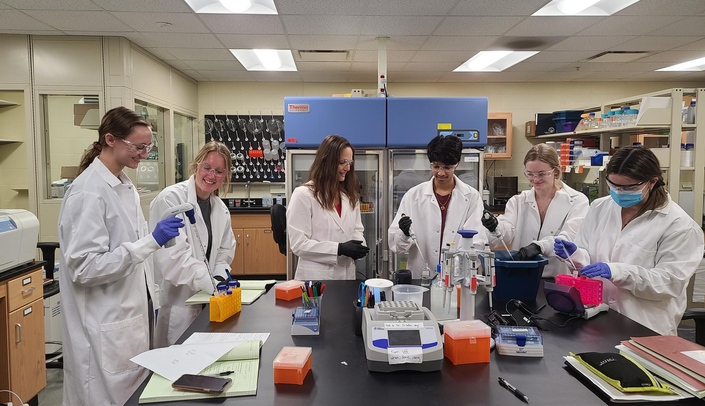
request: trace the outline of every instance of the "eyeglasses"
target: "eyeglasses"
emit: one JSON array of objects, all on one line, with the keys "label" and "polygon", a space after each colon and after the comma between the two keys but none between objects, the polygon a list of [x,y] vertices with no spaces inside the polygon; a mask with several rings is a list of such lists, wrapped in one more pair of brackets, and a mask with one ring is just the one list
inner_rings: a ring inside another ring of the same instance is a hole
[{"label": "eyeglasses", "polygon": [[549,170],[551,171],[546,171],[534,172],[524,171],[524,175],[529,179],[538,178],[545,178],[553,175],[554,170]]},{"label": "eyeglasses", "polygon": [[122,141],[128,146],[128,150],[132,152],[136,152],[141,153],[145,152],[147,153],[152,149],[154,145],[153,143],[147,144],[136,144],[121,138],[118,138]]},{"label": "eyeglasses", "polygon": [[341,159],[339,163],[339,166],[343,167],[345,166],[352,167],[354,162],[354,160],[342,159]]},{"label": "eyeglasses", "polygon": [[221,178],[225,176],[225,170],[220,168],[217,169],[213,168],[209,165],[205,164],[201,164],[200,166],[199,164],[199,169],[203,175],[207,175],[212,174],[217,178]]},{"label": "eyeglasses", "polygon": [[647,182],[648,181],[643,181],[627,185],[622,185],[616,184],[609,180],[609,178],[606,178],[609,188],[617,192],[628,192],[639,191],[642,189],[638,187],[640,186]]},{"label": "eyeglasses", "polygon": [[430,165],[431,169],[435,172],[439,172],[442,171],[448,173],[446,172],[450,172],[454,171],[458,164],[454,165],[442,165],[437,163],[433,163]]}]

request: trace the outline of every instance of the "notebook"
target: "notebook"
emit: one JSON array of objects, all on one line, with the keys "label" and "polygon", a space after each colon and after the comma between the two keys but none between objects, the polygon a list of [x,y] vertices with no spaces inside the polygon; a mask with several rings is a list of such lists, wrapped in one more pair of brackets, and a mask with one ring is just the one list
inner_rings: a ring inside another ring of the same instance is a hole
[{"label": "notebook", "polygon": [[[268,285],[272,285],[276,283],[276,280],[270,279],[272,280],[239,280],[241,291],[241,303],[244,305],[248,305],[252,303],[265,293]],[[199,291],[184,302],[188,305],[203,304],[209,304],[211,295],[203,291]]]},{"label": "notebook", "polygon": [[236,347],[220,359],[199,373],[209,375],[227,371],[234,371],[226,377],[232,378],[232,385],[222,393],[214,394],[173,390],[171,381],[157,374],[152,374],[139,400],[139,404],[173,401],[228,397],[256,395],[258,378],[259,364],[260,341],[250,341]]},{"label": "notebook", "polygon": [[677,336],[658,336],[636,337],[631,337],[630,343],[643,350],[678,368],[705,383],[705,347]]}]

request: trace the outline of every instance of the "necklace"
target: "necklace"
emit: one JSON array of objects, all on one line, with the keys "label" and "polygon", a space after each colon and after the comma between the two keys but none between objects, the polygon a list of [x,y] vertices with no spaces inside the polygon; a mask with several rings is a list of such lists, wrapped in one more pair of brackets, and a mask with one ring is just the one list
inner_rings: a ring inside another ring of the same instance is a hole
[{"label": "necklace", "polygon": [[437,194],[436,195],[438,202],[442,211],[445,211],[450,199],[452,195],[452,193],[451,193],[446,196],[445,195],[446,199],[442,202],[441,200],[441,196]]}]

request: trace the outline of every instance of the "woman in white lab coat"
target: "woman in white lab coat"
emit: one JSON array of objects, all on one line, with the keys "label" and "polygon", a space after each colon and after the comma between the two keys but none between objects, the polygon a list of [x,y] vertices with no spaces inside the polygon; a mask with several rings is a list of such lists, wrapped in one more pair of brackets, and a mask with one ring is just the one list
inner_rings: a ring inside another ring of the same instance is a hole
[{"label": "woman in white lab coat", "polygon": [[189,167],[190,179],[165,188],[152,202],[150,208],[150,226],[154,226],[167,209],[186,203],[191,203],[195,209],[195,225],[184,216],[185,225],[173,246],[157,251],[154,256],[155,264],[155,277],[161,288],[161,307],[158,313],[155,332],[154,347],[163,347],[174,344],[201,311],[201,306],[185,305],[187,299],[202,290],[212,295],[216,285],[230,279],[230,270],[236,244],[231,226],[231,217],[228,209],[219,196],[219,192],[227,190],[231,169],[230,151],[227,146],[219,142],[211,141],[203,146]]},{"label": "woman in white lab coat", "polygon": [[610,308],[663,335],[676,335],[678,325],[687,306],[687,285],[703,257],[703,232],[698,224],[677,204],[673,202],[664,188],[659,161],[650,150],[640,147],[626,147],[618,150],[606,166],[606,179],[611,195],[593,201],[574,243],[557,238],[554,247],[556,254],[573,262],[584,276],[599,277],[604,281],[603,300]]},{"label": "woman in white lab coat", "polygon": [[184,226],[181,219],[171,218],[158,223],[154,232],[150,234],[139,203],[139,197],[132,182],[121,170],[125,167],[135,169],[153,145],[150,123],[133,111],[122,106],[106,112],[99,128],[99,139],[85,152],[79,167],[79,175],[64,196],[59,215],[58,233],[61,250],[61,312],[63,319],[63,337],[64,373],[63,406],[123,405],[147,376],[149,371],[131,362],[130,358],[149,350],[152,318],[148,298],[159,308],[159,288],[154,282],[150,255],[178,234],[178,228]]},{"label": "woman in white lab coat", "polygon": [[[456,232],[460,230],[482,231],[481,217],[483,204],[480,193],[475,189],[461,181],[454,173],[460,161],[462,153],[462,141],[454,136],[437,136],[428,143],[427,154],[433,175],[432,179],[410,189],[403,197],[395,217],[388,231],[389,247],[395,253],[409,252],[408,269],[412,271],[412,277],[416,279],[421,278],[421,271],[427,264],[431,273],[430,278],[435,275],[436,266],[440,260],[440,249],[453,241],[458,246],[462,237]],[[479,233],[472,239],[476,248],[483,249],[486,239],[484,233]],[[412,230],[415,235],[422,253],[421,255],[412,238]]]},{"label": "woman in white lab coat", "polygon": [[361,220],[359,197],[360,183],[354,171],[354,150],[346,139],[337,135],[328,135],[320,144],[311,167],[308,181],[294,190],[287,206],[287,234],[292,252],[299,258],[294,278],[301,280],[355,279],[355,260],[362,258],[369,253],[363,234],[364,229]]},{"label": "woman in white lab coat", "polygon": [[553,253],[554,239],[558,237],[569,240],[574,239],[589,207],[589,200],[584,194],[573,189],[561,181],[560,161],[556,150],[546,144],[537,144],[528,151],[524,159],[524,174],[531,184],[532,188],[510,198],[506,205],[504,213],[498,217],[484,215],[481,220],[489,232],[490,245],[492,249],[504,249],[500,236],[508,246],[519,251],[514,257],[515,260],[529,260],[540,254],[548,258],[548,263],[544,268],[542,277],[552,277],[572,271]]}]

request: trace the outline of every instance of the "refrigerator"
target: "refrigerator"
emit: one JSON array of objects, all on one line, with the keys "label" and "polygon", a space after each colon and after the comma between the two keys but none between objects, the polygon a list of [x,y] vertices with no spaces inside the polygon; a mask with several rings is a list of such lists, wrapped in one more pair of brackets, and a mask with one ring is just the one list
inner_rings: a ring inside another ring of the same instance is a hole
[{"label": "refrigerator", "polygon": [[[481,192],[483,183],[483,169],[482,148],[487,144],[487,98],[404,98],[285,97],[284,118],[287,128],[286,141],[287,161],[286,192],[289,197],[295,187],[305,182],[316,152],[316,148],[327,135],[337,134],[349,139],[355,150],[355,170],[362,187],[361,194],[362,222],[365,228],[365,238],[371,252],[365,259],[356,261],[357,278],[389,277],[391,271],[399,269],[405,259],[390,256],[387,239],[387,231],[402,195],[411,187],[432,177],[425,149],[429,141],[437,135],[456,136],[462,140],[464,148],[462,158],[455,175]],[[293,277],[297,259],[289,252],[287,275],[289,279]]]},{"label": "refrigerator", "polygon": [[[396,215],[402,198],[409,189],[423,182],[430,180],[432,175],[425,149],[403,149],[389,148],[388,153],[388,177],[387,181],[389,198],[386,209],[388,226]],[[477,149],[465,148],[462,153],[460,162],[454,173],[461,181],[482,192],[484,168],[483,152]],[[389,275],[399,269],[407,269],[408,254],[402,253],[395,254],[389,251],[389,264],[386,270]],[[429,264],[434,272],[435,270],[434,264]]]},{"label": "refrigerator", "polygon": [[[386,249],[386,223],[384,217],[384,176],[384,161],[385,151],[381,149],[355,149],[354,160],[355,173],[358,177],[361,185],[361,196],[360,200],[361,212],[361,220],[364,227],[364,238],[370,250],[367,256],[356,261],[356,279],[363,280],[380,276],[385,276],[384,270],[383,255]],[[287,161],[286,192],[289,197],[294,189],[308,180],[309,170],[313,162],[316,153],[315,149],[287,149]],[[287,268],[287,279],[293,279],[298,259],[288,249]]]}]

